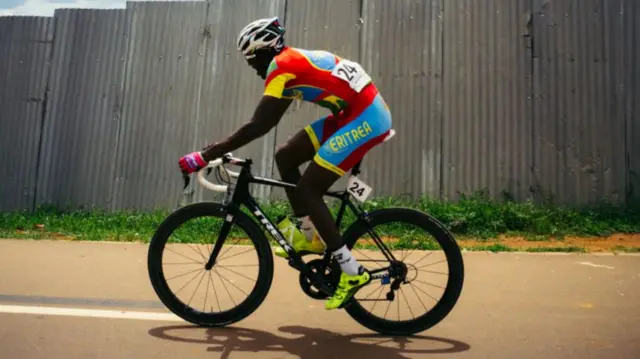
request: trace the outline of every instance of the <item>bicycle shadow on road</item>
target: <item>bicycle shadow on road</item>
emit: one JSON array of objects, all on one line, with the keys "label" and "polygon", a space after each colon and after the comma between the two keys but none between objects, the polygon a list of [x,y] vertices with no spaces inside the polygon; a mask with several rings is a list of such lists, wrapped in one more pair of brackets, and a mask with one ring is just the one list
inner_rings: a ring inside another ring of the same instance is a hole
[{"label": "bicycle shadow on road", "polygon": [[207,351],[221,353],[220,358],[227,359],[235,352],[265,352],[288,353],[304,359],[322,359],[354,356],[364,358],[403,359],[422,355],[431,354],[457,353],[471,349],[469,344],[455,340],[429,336],[395,337],[372,334],[343,335],[322,329],[297,326],[287,326],[279,328],[280,332],[294,335],[294,337],[279,336],[273,333],[252,329],[238,327],[216,328],[205,328],[188,325],[182,326],[166,326],[149,329],[149,334],[160,339],[188,343],[208,345]]}]

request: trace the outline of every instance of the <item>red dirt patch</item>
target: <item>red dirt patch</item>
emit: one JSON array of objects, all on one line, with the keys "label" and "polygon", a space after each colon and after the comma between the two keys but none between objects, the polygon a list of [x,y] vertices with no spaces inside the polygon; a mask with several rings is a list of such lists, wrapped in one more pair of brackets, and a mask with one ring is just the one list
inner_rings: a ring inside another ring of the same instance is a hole
[{"label": "red dirt patch", "polygon": [[[568,248],[575,247],[582,248],[588,252],[609,252],[623,248],[640,250],[640,233],[636,234],[616,234],[606,237],[587,237],[567,236],[562,239],[558,239],[551,237],[545,237],[535,240],[519,236],[513,236],[501,235],[496,239],[483,240],[481,239],[455,239],[460,247],[470,249],[477,248],[481,248],[493,245],[501,245],[512,249],[525,251],[529,249],[548,248]],[[382,237],[383,241],[390,243],[398,241],[398,238],[390,237]]]},{"label": "red dirt patch", "polygon": [[583,248],[589,252],[609,252],[613,250],[618,250],[622,247],[629,249],[640,249],[640,234],[616,234],[606,237],[583,237],[567,236],[562,239],[551,238],[547,240],[528,240],[524,237],[510,236],[501,236],[495,240],[480,241],[476,240],[458,240],[459,245],[466,248],[470,248],[487,246],[495,244],[500,244],[512,249],[525,250],[532,248],[563,248],[576,247]]}]

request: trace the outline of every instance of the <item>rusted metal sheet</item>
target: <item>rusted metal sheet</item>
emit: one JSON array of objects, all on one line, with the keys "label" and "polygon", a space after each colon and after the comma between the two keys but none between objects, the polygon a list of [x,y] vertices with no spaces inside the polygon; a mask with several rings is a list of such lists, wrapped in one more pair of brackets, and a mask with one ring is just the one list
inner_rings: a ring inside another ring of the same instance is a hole
[{"label": "rusted metal sheet", "polygon": [[55,15],[55,38],[47,108],[44,119],[44,131],[38,183],[38,203],[74,208],[108,208],[113,180],[113,168],[117,143],[116,139],[122,101],[124,96],[122,85],[128,24],[128,17],[125,10],[56,10]]},{"label": "rusted metal sheet", "polygon": [[[284,16],[285,0],[217,0],[211,2],[207,23],[209,34],[204,52],[205,58],[202,79],[202,86],[198,120],[195,140],[191,148],[198,149],[208,144],[225,139],[251,119],[264,90],[264,82],[247,63],[237,49],[237,36],[241,29],[250,22],[259,18],[277,16],[282,20]],[[276,129],[272,129],[267,135],[233,152],[234,156],[251,158],[254,164],[252,172],[257,175],[270,177],[272,175],[274,140]],[[257,185],[252,187],[252,194],[259,198],[266,198],[271,188]],[[197,189],[195,200],[216,197],[210,193],[203,197],[201,189]]]},{"label": "rusted metal sheet", "polygon": [[45,103],[47,78],[50,67],[49,62],[52,44],[53,30],[53,19],[44,17],[0,17],[0,156],[5,160],[0,169],[0,211],[19,210],[31,210],[35,204],[38,158],[41,137],[43,108]]},{"label": "rusted metal sheet", "polygon": [[178,162],[180,156],[194,150],[195,127],[198,117],[200,87],[203,74],[204,46],[206,41],[205,24],[208,5],[204,2],[128,2],[127,7],[131,21],[127,46],[127,56],[124,79],[124,99],[122,113],[118,126],[115,157],[115,179],[110,209],[145,209],[175,207],[181,195],[182,183]]},{"label": "rusted metal sheet", "polygon": [[373,187],[375,196],[404,196],[414,198],[424,195],[438,196],[441,188],[441,178],[442,86],[443,71],[442,56],[443,5],[441,0],[402,0],[398,1],[368,0],[364,2],[363,53],[361,62],[370,73],[390,109],[396,136],[386,143],[373,149],[365,158],[361,177]]},{"label": "rusted metal sheet", "polygon": [[480,1],[446,0],[444,4],[444,84],[443,153],[442,176],[443,198],[456,200],[461,193],[468,194],[479,191],[487,191],[493,198],[500,198],[504,195],[518,199],[528,198],[530,189],[532,154],[531,134],[532,124],[532,109],[531,88],[532,75],[531,54],[528,38],[529,30],[530,0],[500,0]]},{"label": "rusted metal sheet", "polygon": [[621,89],[624,74],[619,71],[622,63],[621,51],[622,28],[621,1],[573,0],[569,1],[534,1],[534,12],[535,110],[533,131],[535,152],[534,167],[536,198],[560,203],[580,204],[598,201],[621,202],[625,197],[625,136],[622,94]]}]

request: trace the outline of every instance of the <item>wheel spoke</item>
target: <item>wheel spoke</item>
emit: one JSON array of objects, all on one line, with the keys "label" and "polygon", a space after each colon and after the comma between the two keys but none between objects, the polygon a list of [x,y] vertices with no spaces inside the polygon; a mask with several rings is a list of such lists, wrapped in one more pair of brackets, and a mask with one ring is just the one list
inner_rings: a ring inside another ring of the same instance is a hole
[{"label": "wheel spoke", "polygon": [[219,271],[216,270],[216,274],[217,272],[219,276],[233,286],[237,289],[242,292],[248,296],[249,294],[247,293],[236,285],[236,284],[229,280],[225,277],[221,275]]},{"label": "wheel spoke", "polygon": [[417,286],[415,286],[411,283],[408,284],[413,287],[414,287],[424,293],[432,299],[433,299],[437,304],[438,300],[432,296],[424,290],[421,288]]},{"label": "wheel spoke", "polygon": [[409,284],[409,286],[415,294],[418,299],[423,306],[423,308],[426,310],[424,311],[428,311],[428,309],[424,303],[420,298],[420,297],[416,291],[413,285]]},{"label": "wheel spoke", "polygon": [[206,309],[206,307],[208,295],[210,280],[210,271],[208,271],[209,273],[209,278],[207,280],[207,284],[205,292],[205,298],[203,306],[203,313]]},{"label": "wheel spoke", "polygon": [[[215,284],[212,277],[212,271],[209,271],[209,279],[211,282],[212,287],[215,295],[216,297],[216,301],[219,309],[221,312],[221,308],[218,296],[217,295],[217,291],[215,288]],[[213,307],[212,310],[213,312]]]},{"label": "wheel spoke", "polygon": [[254,250],[253,248],[249,248],[249,249],[243,252],[234,254],[226,257],[222,257],[222,255],[217,261],[218,263],[222,262],[224,260],[238,256],[252,251]]},{"label": "wheel spoke", "polygon": [[230,292],[222,279],[224,279],[217,270],[217,269],[214,268],[215,271],[221,279],[222,284],[234,304],[235,305],[236,305],[235,301],[231,295]]},{"label": "wheel spoke", "polygon": [[[182,291],[182,289],[183,289],[189,284],[196,278],[197,278],[198,274],[197,274],[194,276],[177,291],[175,293],[176,297],[178,293]],[[202,269],[201,269],[199,270],[204,270]]]},{"label": "wheel spoke", "polygon": [[187,244],[187,247],[191,249],[196,253],[197,253],[206,263],[207,259],[202,252],[199,246],[195,245],[197,249],[194,248],[190,245],[192,244]]},{"label": "wheel spoke", "polygon": [[192,258],[177,252],[165,246],[165,249],[178,255],[184,258],[189,260],[194,263],[200,264],[202,263]]},{"label": "wheel spoke", "polygon": [[408,301],[406,297],[406,295],[404,295],[404,290],[403,292],[402,288],[399,288],[400,294],[403,295],[403,299],[404,298],[407,305],[412,316],[412,319],[415,319],[415,314],[414,316],[412,309],[411,311],[411,306],[410,306]]},{"label": "wheel spoke", "polygon": [[445,289],[444,287],[433,284],[419,280],[415,279],[411,282],[416,282],[428,285],[434,287],[438,288]]},{"label": "wheel spoke", "polygon": [[243,274],[225,267],[225,266],[218,265],[218,267],[219,267],[226,270],[236,274],[246,279],[255,283],[256,281],[250,278]]},{"label": "wheel spoke", "polygon": [[[416,268],[419,269],[431,266],[437,264],[441,263],[446,261],[446,259],[443,259],[443,260],[436,262],[432,263],[419,267]],[[415,267],[415,264],[414,265]]]},{"label": "wheel spoke", "polygon": [[437,274],[444,275],[448,275],[448,273],[439,272],[427,270],[419,270],[419,272],[423,272]]},{"label": "wheel spoke", "polygon": [[[432,254],[434,253],[432,252],[430,252],[422,258],[417,262],[413,263],[414,267],[415,266],[420,262],[428,257]],[[422,268],[421,266],[420,268]]]},{"label": "wheel spoke", "polygon": [[380,298],[384,292],[384,285],[381,285],[379,294],[378,295],[376,299],[377,299],[372,306],[371,311],[372,312]]},{"label": "wheel spoke", "polygon": [[179,275],[169,278],[166,279],[167,281],[184,276],[194,272],[204,270],[203,268],[197,268],[197,269],[189,271]]},{"label": "wheel spoke", "polygon": [[198,284],[194,290],[194,292],[190,298],[187,304],[188,305],[190,305],[191,301],[195,295],[196,292],[200,285],[201,285],[202,281],[206,274],[206,271],[203,271],[203,273],[198,283]]},{"label": "wheel spoke", "polygon": [[389,301],[389,303],[384,315],[384,319],[388,318],[387,317],[388,312],[392,303],[392,301]]},{"label": "wheel spoke", "polygon": [[[235,244],[229,244],[228,248],[227,248],[218,255],[219,258],[218,261],[222,260],[222,258],[225,258],[224,255],[233,248],[234,248]],[[240,239],[241,238],[237,238],[235,239],[231,239],[232,243],[238,243],[238,242]],[[229,239],[227,238],[226,237],[225,242]],[[235,241],[237,242],[233,242],[234,241]]]},{"label": "wheel spoke", "polygon": [[195,263],[199,265],[201,265],[201,263],[197,262],[176,262],[172,263],[162,263],[165,265],[184,265],[188,264],[193,265],[193,263]]}]

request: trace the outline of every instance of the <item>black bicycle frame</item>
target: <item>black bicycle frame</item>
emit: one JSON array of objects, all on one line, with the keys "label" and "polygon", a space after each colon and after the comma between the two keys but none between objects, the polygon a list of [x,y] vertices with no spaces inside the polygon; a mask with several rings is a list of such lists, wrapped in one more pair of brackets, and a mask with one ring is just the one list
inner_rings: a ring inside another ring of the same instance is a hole
[{"label": "black bicycle frame", "polygon": [[[212,268],[231,228],[234,217],[240,209],[240,205],[245,205],[258,220],[263,227],[272,235],[283,249],[288,253],[291,266],[308,276],[313,281],[315,276],[308,267],[301,257],[287,242],[282,234],[264,213],[249,191],[249,184],[258,184],[281,188],[295,188],[295,184],[260,177],[256,177],[251,174],[251,158],[240,161],[236,159],[232,160],[225,156],[223,163],[230,163],[242,167],[231,198],[226,205],[226,217],[206,267],[208,269]],[[341,205],[337,216],[336,223],[339,228],[347,206],[360,218],[366,218],[363,213],[351,202],[348,191],[329,191],[324,194],[330,197],[341,199]],[[396,261],[394,256],[377,235],[373,234],[374,240],[380,248],[389,261]],[[358,174],[360,162],[352,169],[352,174]],[[371,271],[372,275],[387,270],[384,268]],[[328,290],[323,283],[316,283],[320,289]],[[331,254],[327,253],[326,258]],[[373,229],[369,228],[371,233]]]}]

